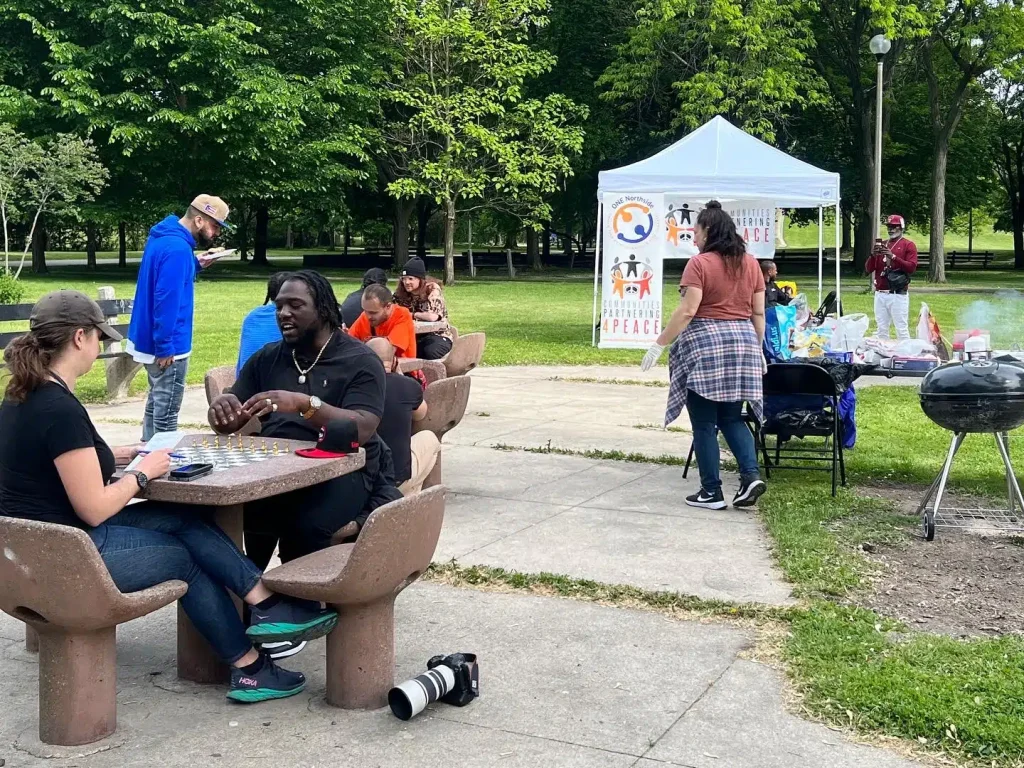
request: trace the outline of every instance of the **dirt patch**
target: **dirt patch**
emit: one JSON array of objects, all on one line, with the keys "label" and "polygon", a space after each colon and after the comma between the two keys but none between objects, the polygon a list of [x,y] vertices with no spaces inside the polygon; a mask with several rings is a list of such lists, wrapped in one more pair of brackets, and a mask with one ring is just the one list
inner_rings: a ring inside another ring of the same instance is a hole
[{"label": "dirt patch", "polygon": [[[900,542],[869,545],[866,556],[880,566],[871,593],[857,601],[884,615],[904,621],[911,629],[961,636],[990,636],[1024,633],[1024,541],[1018,535],[939,529],[933,542],[926,542],[915,527]],[[897,503],[908,514],[913,514],[926,489],[913,487],[864,489],[868,494],[887,498]],[[985,506],[976,499],[959,497],[950,499],[950,503],[965,506]]]}]

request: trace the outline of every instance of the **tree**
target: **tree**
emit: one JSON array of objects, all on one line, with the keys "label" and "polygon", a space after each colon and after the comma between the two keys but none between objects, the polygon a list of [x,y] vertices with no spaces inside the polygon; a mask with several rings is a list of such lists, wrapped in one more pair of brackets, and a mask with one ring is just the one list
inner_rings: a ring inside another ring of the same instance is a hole
[{"label": "tree", "polygon": [[927,81],[933,151],[930,227],[930,255],[929,278],[930,282],[945,282],[944,253],[944,228],[946,221],[946,181],[950,142],[959,125],[971,86],[986,73],[1003,65],[1008,59],[1024,50],[1024,11],[1019,0],[958,0],[941,4],[941,19],[922,46],[922,58]]},{"label": "tree", "polygon": [[810,23],[816,6],[803,0],[721,0],[709,4],[693,0],[648,0],[637,13],[639,20],[626,41],[618,46],[618,57],[598,81],[609,89],[607,97],[619,103],[625,117],[630,115],[642,134],[673,138],[682,130],[692,130],[719,114],[746,130],[774,142],[777,123],[795,107],[818,99],[819,82],[806,62],[814,41]]},{"label": "tree", "polygon": [[996,108],[1000,117],[999,130],[994,139],[997,151],[997,174],[1005,194],[1006,204],[1006,215],[1001,228],[1012,231],[1014,246],[1014,269],[1024,269],[1024,87],[1021,83],[1001,78],[993,78],[991,86],[996,95]]},{"label": "tree", "polygon": [[524,85],[553,67],[554,57],[530,44],[529,34],[546,22],[547,0],[395,0],[395,34],[399,55],[389,77],[388,96],[393,113],[402,118],[391,122],[390,143],[401,148],[407,162],[399,178],[387,187],[396,198],[430,197],[443,209],[445,229],[445,283],[454,283],[454,240],[457,212],[485,206],[516,213],[526,210],[531,217],[542,221],[550,217],[550,208],[542,196],[555,190],[558,178],[571,174],[570,157],[581,150],[584,135],[578,125],[586,111],[558,93],[539,98],[525,98]]},{"label": "tree", "polygon": [[51,210],[76,216],[76,203],[92,200],[105,184],[108,173],[97,159],[95,149],[90,141],[66,134],[59,134],[44,143],[33,142],[7,124],[0,124],[0,212],[4,233],[4,272],[10,272],[9,245],[9,224],[20,219],[29,226],[20,262],[14,276],[20,277],[43,213]]}]

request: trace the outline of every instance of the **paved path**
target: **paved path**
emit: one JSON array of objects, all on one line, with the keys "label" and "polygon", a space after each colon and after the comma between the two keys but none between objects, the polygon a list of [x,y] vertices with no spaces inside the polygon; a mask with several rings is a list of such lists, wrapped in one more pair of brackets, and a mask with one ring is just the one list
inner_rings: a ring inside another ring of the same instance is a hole
[{"label": "paved path", "polygon": [[[323,640],[288,662],[308,676],[309,689],[301,698],[248,707],[225,704],[222,689],[179,682],[175,677],[173,607],[119,629],[119,733],[104,743],[81,749],[46,748],[36,740],[36,659],[23,651],[21,625],[0,615],[0,675],[6,695],[0,699],[0,755],[9,767],[53,765],[104,768],[124,765],[245,767],[257,764],[297,766],[548,766],[790,768],[911,768],[912,764],[879,749],[849,743],[838,733],[788,714],[783,704],[783,679],[776,670],[741,657],[753,638],[744,630],[720,624],[669,620],[659,615],[552,598],[481,592],[420,583],[400,598],[397,614],[398,679],[415,675],[433,654],[469,650],[481,656],[482,698],[465,709],[439,705],[407,724],[387,712],[346,713],[325,706]],[[662,371],[644,377],[633,369],[526,369],[476,371],[466,420],[445,439],[445,482],[452,489],[436,559],[493,565],[525,572],[546,571],[726,600],[783,604],[791,601],[788,587],[773,567],[760,523],[752,512],[690,510],[679,500],[696,485],[679,477],[680,468],[494,448],[498,444],[530,449],[545,444],[576,451],[593,448],[686,456],[688,434],[634,428],[661,421],[665,388],[556,381],[552,377],[658,379]],[[102,433],[113,442],[137,439],[142,403],[90,408]],[[207,410],[201,389],[186,394],[183,422],[201,423]]]}]

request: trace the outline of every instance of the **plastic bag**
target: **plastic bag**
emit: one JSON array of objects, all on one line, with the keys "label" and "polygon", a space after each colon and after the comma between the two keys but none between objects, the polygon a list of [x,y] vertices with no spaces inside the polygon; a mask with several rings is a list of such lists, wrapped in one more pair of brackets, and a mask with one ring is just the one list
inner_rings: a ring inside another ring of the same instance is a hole
[{"label": "plastic bag", "polygon": [[925,355],[935,355],[935,347],[930,342],[917,339],[906,339],[897,343],[893,350],[893,356],[902,357],[919,357]]},{"label": "plastic bag", "polygon": [[854,352],[863,342],[869,326],[869,320],[867,314],[857,313],[843,316],[839,318],[831,341],[831,350],[839,352]]},{"label": "plastic bag", "polygon": [[917,326],[916,339],[932,343],[929,317],[930,313],[927,303],[922,302]]},{"label": "plastic bag", "polygon": [[791,359],[791,351],[790,347],[792,336],[796,329],[796,307],[790,306],[778,306],[765,309],[766,325],[765,341],[768,348],[768,356],[771,361],[784,361]]},{"label": "plastic bag", "polygon": [[796,316],[795,321],[798,328],[803,328],[807,326],[811,316],[811,310],[806,295],[801,293],[793,297],[790,306],[796,307]]}]

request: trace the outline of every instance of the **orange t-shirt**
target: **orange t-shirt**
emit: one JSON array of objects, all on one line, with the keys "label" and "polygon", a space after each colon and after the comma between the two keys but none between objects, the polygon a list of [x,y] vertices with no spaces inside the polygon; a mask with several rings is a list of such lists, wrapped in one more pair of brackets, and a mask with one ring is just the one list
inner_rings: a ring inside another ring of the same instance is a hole
[{"label": "orange t-shirt", "polygon": [[702,290],[701,303],[694,317],[699,318],[730,320],[750,319],[753,315],[753,294],[765,291],[765,282],[758,261],[747,253],[736,271],[728,269],[725,262],[716,252],[706,252],[691,258],[685,267],[679,286],[692,287]]},{"label": "orange t-shirt", "polygon": [[368,317],[365,312],[361,313],[357,320],[348,330],[348,334],[364,342],[373,337],[386,337],[395,348],[397,357],[402,358],[415,358],[417,354],[415,324],[412,315],[409,310],[404,307],[395,305],[389,318],[376,328],[372,328]]}]

